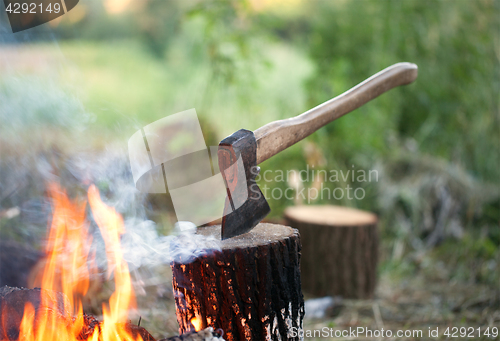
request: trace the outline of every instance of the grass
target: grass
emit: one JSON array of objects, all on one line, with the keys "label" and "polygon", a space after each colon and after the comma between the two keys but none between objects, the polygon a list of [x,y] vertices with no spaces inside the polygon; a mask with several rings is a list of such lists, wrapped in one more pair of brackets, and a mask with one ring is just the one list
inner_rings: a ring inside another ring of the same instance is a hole
[{"label": "grass", "polygon": [[[30,82],[57,85],[81,102],[86,112],[91,114],[92,119],[86,132],[86,138],[128,139],[137,129],[166,116],[195,107],[202,123],[202,128],[209,136],[211,130],[216,135],[211,144],[241,128],[255,129],[274,120],[297,115],[306,109],[303,82],[313,69],[306,57],[290,46],[271,43],[263,48],[266,52],[262,59],[266,62],[252,65],[252,75],[244,75],[234,83],[223,82],[218,76],[213,74],[208,62],[191,53],[190,47],[180,37],[170,49],[170,53],[163,60],[154,56],[138,42],[132,41],[97,42],[67,41],[56,44],[47,43],[18,47],[1,47],[5,56],[3,62],[6,71],[0,77],[0,84],[7,86],[21,78],[28,78]],[[68,115],[80,115],[80,112],[72,111]],[[21,54],[22,63],[16,62]]]},{"label": "grass", "polygon": [[305,96],[302,86],[303,81],[311,71],[311,67],[306,58],[289,46],[277,45],[269,45],[267,58],[274,67],[258,66],[253,84],[223,84],[211,74],[209,66],[184,55],[181,48],[174,47],[165,59],[156,58],[143,49],[139,43],[126,42],[101,43],[67,42],[60,45],[61,51],[70,66],[63,71],[63,79],[68,83],[77,85],[79,95],[86,109],[95,115],[95,124],[97,128],[112,131],[121,136],[130,136],[137,128],[174,113],[191,108],[197,109],[198,115],[222,137],[242,128],[255,129],[273,120],[296,115],[305,109]]}]

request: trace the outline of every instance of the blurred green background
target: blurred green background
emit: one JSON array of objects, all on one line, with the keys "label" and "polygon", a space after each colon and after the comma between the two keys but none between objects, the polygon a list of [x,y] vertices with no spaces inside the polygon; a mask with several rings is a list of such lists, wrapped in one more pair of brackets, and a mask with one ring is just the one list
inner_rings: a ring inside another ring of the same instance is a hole
[{"label": "blurred green background", "polygon": [[[43,28],[19,34],[13,42],[2,32],[0,87],[0,128],[3,158],[27,149],[44,150],[56,146],[59,154],[106,149],[110,144],[126,146],[126,141],[138,128],[168,115],[196,107],[208,145],[212,145],[241,127],[252,130],[274,120],[295,116],[339,94],[393,63],[404,61],[416,63],[420,69],[416,83],[390,91],[261,165],[263,171],[310,170],[308,181],[266,181],[271,188],[363,188],[365,195],[359,200],[308,197],[295,200],[270,198],[273,219],[279,219],[285,207],[295,204],[339,204],[373,211],[380,216],[383,252],[380,271],[394,278],[407,278],[426,271],[450,281],[497,286],[500,280],[500,159],[500,64],[500,2],[495,0],[403,1],[340,0],[336,1],[276,0],[214,1],[148,0],[134,1],[126,0],[82,1],[74,10]],[[325,181],[314,176],[313,170],[377,170],[378,181]],[[13,203],[5,196],[0,207],[6,209]],[[156,213],[153,219],[168,225],[169,221]]]}]

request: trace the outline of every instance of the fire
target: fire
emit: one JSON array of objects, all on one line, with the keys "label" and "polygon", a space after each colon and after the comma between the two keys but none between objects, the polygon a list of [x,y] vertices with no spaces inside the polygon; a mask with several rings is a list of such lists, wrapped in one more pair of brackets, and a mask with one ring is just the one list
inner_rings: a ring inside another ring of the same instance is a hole
[{"label": "fire", "polygon": [[85,326],[82,301],[89,287],[89,278],[97,272],[91,251],[91,238],[88,232],[88,223],[85,212],[86,202],[74,203],[59,186],[52,184],[47,188],[53,201],[53,216],[46,247],[47,259],[42,272],[34,282],[43,289],[63,292],[69,299],[63,303],[65,312],[73,316],[64,316],[55,309],[50,308],[54,303],[42,301],[41,307],[49,307],[42,314],[36,313],[31,303],[26,303],[20,329],[19,341],[43,341],[48,340],[71,341],[143,341],[139,335],[133,336],[125,327],[128,310],[135,307],[135,297],[127,264],[124,260],[120,244],[120,237],[125,231],[122,217],[112,208],[103,203],[96,187],[92,184],[88,191],[88,202],[105,243],[109,272],[114,271],[115,291],[110,298],[108,305],[103,305],[103,322],[97,327],[83,340],[80,334]]},{"label": "fire", "polygon": [[118,324],[126,321],[128,308],[135,307],[135,297],[133,291],[127,263],[124,261],[120,245],[120,236],[125,232],[122,217],[112,208],[105,205],[101,200],[97,189],[93,184],[89,189],[88,193],[89,203],[93,213],[94,218],[100,230],[105,242],[108,262],[108,269],[114,269],[115,277],[115,291],[110,298],[109,303],[109,307],[103,306],[103,324],[102,335],[104,341],[113,340],[134,341],[135,339],[123,328]]},{"label": "fire", "polygon": [[198,317],[193,317],[190,321],[193,326],[197,332],[201,330],[202,328],[202,320]]}]

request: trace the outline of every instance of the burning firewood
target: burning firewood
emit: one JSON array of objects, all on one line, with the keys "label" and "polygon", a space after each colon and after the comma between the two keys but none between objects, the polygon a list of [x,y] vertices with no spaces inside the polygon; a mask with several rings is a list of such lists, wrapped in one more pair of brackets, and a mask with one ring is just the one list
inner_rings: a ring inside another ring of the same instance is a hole
[{"label": "burning firewood", "polygon": [[0,288],[0,340],[17,340],[20,335],[20,328],[27,304],[32,307],[31,316],[36,326],[37,321],[44,319],[48,315],[59,324],[64,326],[71,322],[71,312],[65,308],[69,306],[67,297],[61,293],[48,290],[43,290],[39,288],[33,289],[16,288],[5,286]]},{"label": "burning firewood", "polygon": [[[85,202],[70,200],[64,191],[54,183],[48,188],[53,201],[53,215],[42,260],[33,272],[34,283],[39,283],[41,288],[30,289],[7,287],[0,287],[0,341],[40,341],[51,340],[82,341],[156,341],[148,331],[127,321],[128,311],[135,308],[135,298],[128,266],[124,259],[120,243],[120,237],[124,232],[123,218],[114,209],[103,202],[96,187],[89,186],[88,201],[94,220],[99,228],[104,241],[109,269],[113,272],[115,290],[107,303],[102,305],[102,322],[83,312],[83,297],[92,290],[91,276],[97,272],[91,249],[91,238],[88,231],[88,222]],[[222,340],[221,335],[208,328],[199,332],[182,335],[176,339],[187,341],[209,341]]]},{"label": "burning firewood", "polygon": [[[37,324],[49,315],[53,318],[55,328],[68,328],[69,325],[77,323],[76,318],[64,307],[69,305],[67,297],[62,293],[38,288],[34,289],[16,288],[5,286],[0,288],[0,341],[24,341],[26,338],[21,331],[26,304],[30,304],[33,308],[33,327],[37,329]],[[222,334],[214,331],[213,328],[207,328],[198,332],[188,333],[182,335],[160,340],[158,341],[223,341]],[[78,333],[75,338],[77,340],[90,340],[97,329],[98,332],[98,339],[101,340],[101,329],[102,323],[90,315],[84,313],[82,317],[82,325]],[[150,341],[156,341],[154,337],[144,328],[128,322],[126,323],[120,323],[119,329],[126,330],[129,335],[135,340]]]},{"label": "burning firewood", "polygon": [[[76,319],[68,309],[65,308],[69,306],[68,298],[63,293],[37,288],[33,289],[19,288],[5,286],[0,288],[0,340],[19,341],[26,339],[21,330],[22,328],[23,318],[30,317],[26,312],[27,305],[32,307],[33,317],[32,315],[33,322],[31,328],[39,328],[40,323],[45,319],[49,318],[52,326],[62,330],[73,324],[77,324]],[[82,325],[75,338],[78,340],[90,340],[96,329],[100,335],[101,330],[101,322],[89,315],[83,313],[82,318]],[[127,331],[135,340],[139,336],[145,341],[156,341],[144,328],[128,323],[122,323],[120,327]]]},{"label": "burning firewood", "polygon": [[[221,328],[224,332],[224,339],[229,340],[294,340],[293,331],[301,330],[304,313],[304,304],[301,288],[299,263],[301,246],[297,230],[280,225],[261,223],[247,234],[217,242],[220,250],[206,250],[203,255],[196,257],[192,255],[186,257],[180,256],[172,262],[174,295],[176,303],[177,315],[181,334],[206,327]],[[211,226],[199,229],[198,233],[207,236],[220,236],[220,226]]]},{"label": "burning firewood", "polygon": [[[51,314],[57,321],[56,325],[64,328],[70,324],[75,323],[75,317],[71,317],[71,312],[65,310],[64,305],[69,303],[67,298],[63,293],[37,288],[31,289],[3,286],[5,287],[0,287],[0,341],[23,341],[23,334],[20,335],[20,329],[25,309],[26,303],[31,304],[35,313],[34,320],[35,326],[38,320],[43,319],[44,315]],[[160,340],[158,341],[223,341],[222,332],[216,332],[210,327],[198,332],[187,333],[180,336],[176,336]],[[92,316],[84,313],[83,316],[83,325],[76,338],[78,340],[86,340],[90,339],[96,329],[100,331],[101,326],[101,322]],[[128,322],[121,325],[126,330],[135,338],[141,337],[143,341],[156,341],[152,335],[144,328]]]}]

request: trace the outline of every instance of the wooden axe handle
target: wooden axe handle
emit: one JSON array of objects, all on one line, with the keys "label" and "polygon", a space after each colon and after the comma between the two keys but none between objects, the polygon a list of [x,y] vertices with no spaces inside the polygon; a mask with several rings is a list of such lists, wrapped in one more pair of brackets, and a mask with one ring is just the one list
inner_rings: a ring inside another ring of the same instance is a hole
[{"label": "wooden axe handle", "polygon": [[254,131],[255,136],[257,143],[257,165],[299,141],[310,135],[325,125],[346,114],[356,109],[385,92],[395,87],[408,84],[412,82],[417,78],[418,68],[415,64],[405,62],[395,64],[381,71],[354,87],[342,94],[298,116],[291,118],[272,122]]}]

